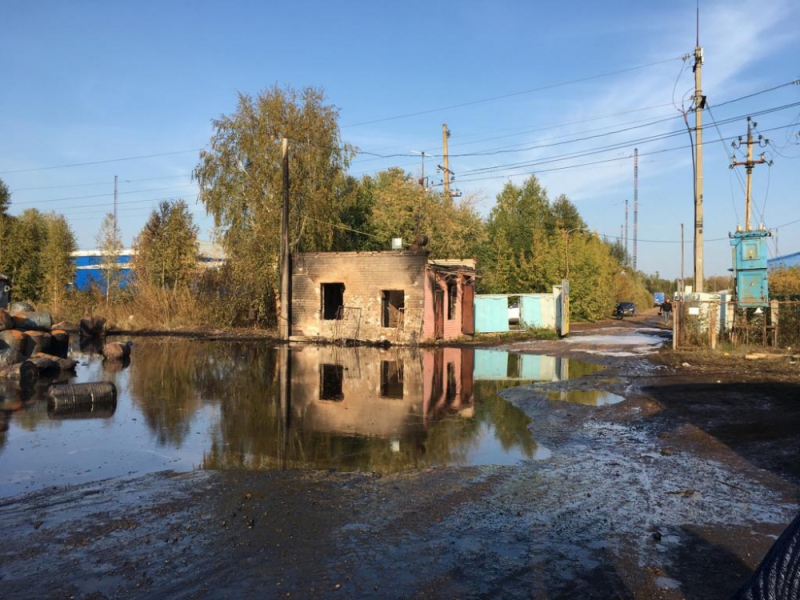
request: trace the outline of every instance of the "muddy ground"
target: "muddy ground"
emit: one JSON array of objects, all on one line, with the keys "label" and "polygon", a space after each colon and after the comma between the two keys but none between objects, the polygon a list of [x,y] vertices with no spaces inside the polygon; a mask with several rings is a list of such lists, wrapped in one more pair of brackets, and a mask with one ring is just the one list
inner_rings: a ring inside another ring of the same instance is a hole
[{"label": "muddy ground", "polygon": [[[596,343],[581,343],[580,337],[602,330],[618,335],[644,327],[659,335],[655,314],[642,317],[573,328],[572,342],[514,342],[511,349],[576,357],[604,364],[607,369],[582,379],[515,388],[503,394],[529,415],[534,439],[553,452],[549,459],[502,467],[436,469],[385,476],[320,472],[217,472],[169,473],[48,490],[0,500],[0,595],[4,598],[238,598],[242,597],[361,598],[727,598],[745,581],[778,535],[799,510],[800,473],[800,363],[789,357],[748,360],[741,354],[674,353],[666,349],[645,355],[622,346],[600,355]],[[625,402],[599,407],[548,400],[548,390],[602,389],[626,396]]]}]

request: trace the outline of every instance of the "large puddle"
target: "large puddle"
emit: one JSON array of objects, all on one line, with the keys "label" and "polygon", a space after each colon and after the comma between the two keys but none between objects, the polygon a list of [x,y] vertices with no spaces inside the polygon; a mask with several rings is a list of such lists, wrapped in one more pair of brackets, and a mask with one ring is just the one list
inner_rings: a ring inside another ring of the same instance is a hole
[{"label": "large puddle", "polygon": [[277,349],[261,342],[204,342],[169,339],[136,339],[130,364],[104,363],[99,355],[72,350],[81,363],[70,382],[113,381],[118,389],[117,403],[63,411],[47,405],[45,381],[27,395],[0,387],[0,496],[8,496],[45,487],[172,469],[325,469],[388,472],[432,466],[510,464],[526,459],[546,459],[551,453],[532,439],[525,414],[498,396],[500,390],[536,381],[556,381],[583,376],[601,368],[581,361],[542,356],[510,354],[502,351],[447,348],[431,350],[324,347],[310,346]]}]

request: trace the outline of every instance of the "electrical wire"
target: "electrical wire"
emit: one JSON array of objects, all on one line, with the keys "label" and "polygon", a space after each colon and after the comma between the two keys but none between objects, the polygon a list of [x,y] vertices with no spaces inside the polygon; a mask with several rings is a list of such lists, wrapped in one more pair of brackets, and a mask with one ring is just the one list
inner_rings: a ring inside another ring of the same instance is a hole
[{"label": "electrical wire", "polygon": [[343,126],[342,128],[350,128],[401,119],[465,107],[523,95],[575,84],[634,71],[671,62],[674,60],[679,60],[683,57],[675,57],[669,59],[637,66],[582,78],[541,86],[527,90],[502,95],[493,97],[456,104],[437,108],[429,109],[393,116],[355,123]]},{"label": "electrical wire", "polygon": [[[13,188],[9,191],[13,193],[24,191],[32,191],[67,188],[82,187],[107,186],[112,182],[109,181],[102,182],[73,184],[67,184],[56,186],[46,186],[22,188]],[[185,178],[187,175],[176,175],[174,176],[156,177],[136,179],[120,179],[121,182],[128,183],[169,179]]]},{"label": "electrical wire", "polygon": [[[105,164],[190,153],[203,151],[203,148],[195,148],[191,149],[157,153],[109,159],[22,169],[0,171],[0,175],[35,172],[49,170]],[[485,102],[510,96],[533,92],[538,90],[561,86],[643,68],[682,59],[681,56],[676,58],[591,77],[553,85],[508,95],[465,103],[453,107],[465,106],[476,103]],[[800,80],[790,82],[719,103],[717,107],[733,103],[791,85],[799,84]],[[356,154],[371,156],[379,158],[413,157],[407,153],[397,153],[382,155],[375,152],[356,150]],[[410,113],[406,115],[402,115],[379,120],[389,120],[415,115]],[[439,158],[443,155],[429,154],[433,158]],[[480,153],[459,155],[464,156],[480,155]],[[432,109],[432,111],[444,110],[450,107],[438,109]],[[356,124],[350,127],[360,125]]]},{"label": "electrical wire", "polygon": [[[494,175],[490,176],[464,179],[459,180],[462,182],[471,182],[526,175],[531,175],[548,172],[564,170],[576,167],[580,167],[588,165],[601,164],[630,159],[631,155],[627,154],[624,156],[611,158],[592,162],[538,170],[518,173]],[[588,152],[582,155],[576,155],[563,158],[558,158],[543,160],[536,163],[531,163],[523,166],[532,166],[576,158],[610,151],[614,149],[604,149],[604,150]],[[692,146],[678,146],[647,152],[640,152],[639,157],[692,148]],[[783,129],[792,125],[782,125],[764,131],[770,131]],[[734,136],[720,140],[721,144],[738,136]]]},{"label": "electrical wire", "polygon": [[196,152],[201,152],[202,148],[197,149],[174,151],[170,152],[158,153],[128,157],[85,162],[81,163],[75,163],[51,166],[12,170],[0,172],[0,175],[34,172],[54,169],[93,165],[127,161],[166,156]]},{"label": "electrical wire", "polygon": [[[79,200],[95,198],[114,198],[113,192],[109,193],[90,195],[66,197],[42,200],[34,201],[14,201],[14,205],[19,206],[27,206],[66,201],[73,200]],[[120,192],[117,193],[118,196],[123,195],[162,191],[180,189],[191,187],[197,187],[193,184],[187,184],[187,185],[158,188],[153,188]]]}]

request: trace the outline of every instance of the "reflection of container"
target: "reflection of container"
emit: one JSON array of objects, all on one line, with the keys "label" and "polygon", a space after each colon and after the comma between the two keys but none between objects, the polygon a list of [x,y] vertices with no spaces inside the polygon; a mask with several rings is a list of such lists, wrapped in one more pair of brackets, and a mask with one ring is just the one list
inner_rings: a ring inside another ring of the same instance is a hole
[{"label": "reflection of container", "polygon": [[11,288],[9,279],[4,275],[0,273],[0,308],[5,309],[7,308],[10,300],[10,292]]},{"label": "reflection of container", "polygon": [[92,419],[112,418],[116,409],[116,403],[112,403],[107,405],[100,405],[90,404],[85,406],[72,404],[65,404],[57,405],[49,402],[47,410],[48,416],[51,420]]}]

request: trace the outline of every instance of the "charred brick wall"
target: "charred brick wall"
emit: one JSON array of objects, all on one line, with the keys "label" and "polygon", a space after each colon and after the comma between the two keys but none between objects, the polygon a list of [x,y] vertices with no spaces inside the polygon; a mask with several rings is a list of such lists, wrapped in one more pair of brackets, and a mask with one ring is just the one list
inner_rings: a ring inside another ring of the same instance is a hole
[{"label": "charred brick wall", "polygon": [[[416,342],[421,340],[424,307],[426,254],[406,251],[385,252],[298,253],[293,256],[292,271],[292,335],[309,337],[346,338],[376,341]],[[404,290],[403,327],[382,327],[382,292],[387,290]],[[340,319],[324,319],[323,284],[340,284],[344,286],[342,301],[344,311]]]}]

